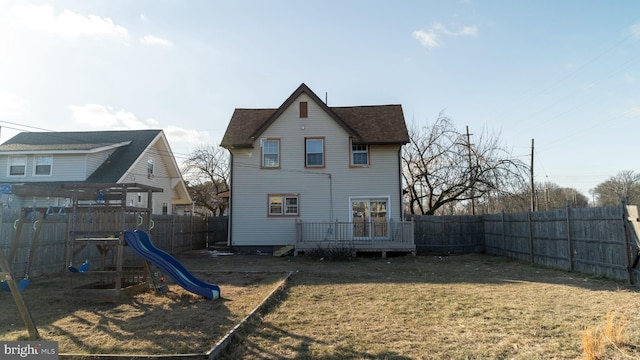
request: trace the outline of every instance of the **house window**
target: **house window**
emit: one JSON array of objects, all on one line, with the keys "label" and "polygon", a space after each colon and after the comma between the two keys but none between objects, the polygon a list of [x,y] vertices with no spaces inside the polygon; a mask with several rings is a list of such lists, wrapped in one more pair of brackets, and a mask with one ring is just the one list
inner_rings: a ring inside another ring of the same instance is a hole
[{"label": "house window", "polygon": [[281,195],[268,195],[268,216],[299,216],[299,195]]},{"label": "house window", "polygon": [[280,139],[267,139],[262,141],[262,168],[276,168],[280,167],[279,159],[280,145]]},{"label": "house window", "polygon": [[306,167],[325,167],[324,154],[324,138],[306,138],[305,151],[306,155],[305,164]]},{"label": "house window", "polygon": [[362,166],[369,165],[369,150],[368,145],[356,144],[351,144],[351,165],[356,166]]},{"label": "house window", "polygon": [[27,160],[26,156],[11,156],[9,159],[9,176],[25,176],[26,174],[26,166]]},{"label": "house window", "polygon": [[147,175],[148,179],[153,179],[154,177],[154,160],[150,158],[147,162]]},{"label": "house window", "polygon": [[299,117],[302,118],[307,118],[308,116],[308,103],[306,102],[300,102],[299,105],[299,113],[300,111]]},{"label": "house window", "polygon": [[34,175],[39,176],[48,175],[52,175],[52,156],[35,156],[34,167]]}]

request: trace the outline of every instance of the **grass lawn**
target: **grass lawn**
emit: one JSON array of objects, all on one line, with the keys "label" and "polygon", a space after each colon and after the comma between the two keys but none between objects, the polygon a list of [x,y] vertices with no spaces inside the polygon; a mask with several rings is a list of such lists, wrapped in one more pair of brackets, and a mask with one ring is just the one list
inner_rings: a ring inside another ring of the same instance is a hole
[{"label": "grass lawn", "polygon": [[637,326],[640,316],[639,291],[622,283],[588,277],[580,274],[544,269],[503,258],[477,255],[454,257],[406,257],[386,259],[360,259],[349,262],[313,262],[297,273],[286,295],[278,305],[266,314],[229,349],[225,359],[258,359],[273,358],[306,359],[567,359],[582,358],[582,334],[586,328],[604,329],[607,312],[616,311],[614,328],[627,330],[615,346],[604,341],[600,354],[602,359],[619,359],[640,358],[640,332]]},{"label": "grass lawn", "polygon": [[[582,341],[583,333],[602,341],[598,355],[603,359],[621,359],[640,358],[640,301],[638,289],[619,282],[537,267],[499,257],[472,255],[444,257],[424,256],[405,256],[386,259],[370,258],[330,262],[301,257],[278,258],[254,255],[212,257],[203,251],[179,256],[180,260],[199,278],[221,285],[223,300],[209,301],[192,295],[173,285],[169,295],[142,294],[113,303],[93,303],[63,296],[64,282],[62,276],[34,279],[23,295],[44,340],[58,341],[62,353],[139,354],[172,354],[205,352],[257,305],[275,287],[288,271],[295,271],[285,292],[264,312],[245,327],[223,355],[225,359],[572,359],[583,358]],[[26,332],[9,294],[3,292],[0,296],[0,340],[24,340]],[[612,342],[601,336],[607,328],[616,328],[618,336]],[[607,325],[607,314],[617,315]]]}]

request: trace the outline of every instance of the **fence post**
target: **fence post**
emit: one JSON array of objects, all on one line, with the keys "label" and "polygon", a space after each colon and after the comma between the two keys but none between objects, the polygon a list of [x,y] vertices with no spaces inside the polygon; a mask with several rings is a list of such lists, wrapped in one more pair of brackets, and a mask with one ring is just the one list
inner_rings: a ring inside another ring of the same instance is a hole
[{"label": "fence post", "polygon": [[504,208],[501,213],[501,230],[502,234],[503,250],[505,256],[507,256],[506,240],[505,227],[505,213]]},{"label": "fence post", "polygon": [[633,284],[632,265],[632,257],[630,245],[630,236],[631,236],[629,227],[628,223],[629,219],[628,212],[626,205],[625,199],[622,199],[621,205],[622,211],[622,220],[625,233],[626,262],[627,264],[627,279],[629,284]]},{"label": "fence post", "polygon": [[171,222],[170,227],[170,245],[171,253],[174,254],[175,254],[175,250],[174,246],[175,242],[175,224],[176,214],[172,214]]},{"label": "fence post", "polygon": [[572,238],[571,213],[571,209],[570,204],[568,201],[567,203],[566,209],[567,227],[568,252],[569,270],[569,271],[573,271],[574,270],[573,261],[573,243]]},{"label": "fence post", "polygon": [[528,213],[529,234],[530,257],[530,261],[533,265],[534,261],[534,247],[533,232],[532,213],[530,210]]}]

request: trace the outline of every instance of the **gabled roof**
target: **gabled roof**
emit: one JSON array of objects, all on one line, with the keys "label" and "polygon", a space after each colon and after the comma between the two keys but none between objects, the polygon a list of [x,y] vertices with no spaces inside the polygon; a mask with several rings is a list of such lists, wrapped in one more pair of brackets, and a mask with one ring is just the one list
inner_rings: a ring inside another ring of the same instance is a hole
[{"label": "gabled roof", "polygon": [[129,130],[127,131],[63,132],[22,132],[0,145],[0,152],[11,153],[31,153],[35,152],[48,153],[66,153],[89,152],[96,149],[112,147],[116,149],[106,161],[87,178],[85,182],[92,183],[117,183],[134,163],[153,142],[163,130]]},{"label": "gabled roof", "polygon": [[222,141],[221,146],[228,148],[252,147],[255,140],[303,93],[307,95],[347,132],[353,139],[354,143],[371,144],[404,144],[409,142],[408,134],[401,105],[384,105],[341,107],[329,107],[303,83],[285,101],[278,109],[235,109]]}]

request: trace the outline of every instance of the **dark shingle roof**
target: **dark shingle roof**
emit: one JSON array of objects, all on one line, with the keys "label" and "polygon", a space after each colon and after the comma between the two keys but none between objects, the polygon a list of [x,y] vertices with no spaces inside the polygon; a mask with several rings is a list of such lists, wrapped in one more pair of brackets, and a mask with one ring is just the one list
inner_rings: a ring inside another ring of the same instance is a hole
[{"label": "dark shingle roof", "polygon": [[305,93],[352,136],[356,143],[375,144],[404,144],[409,142],[408,134],[401,105],[384,105],[341,107],[329,107],[310,90],[306,85],[302,84],[278,109],[235,109],[220,146],[228,147],[251,147],[255,138],[256,138],[277,119],[282,112],[297,99],[300,94]]},{"label": "dark shingle roof", "polygon": [[64,132],[22,132],[0,145],[0,151],[80,151],[85,151],[126,142],[131,142],[124,146],[119,146],[103,164],[87,178],[86,182],[95,183],[114,183],[118,181],[161,132],[161,130],[129,130],[125,131]]}]

